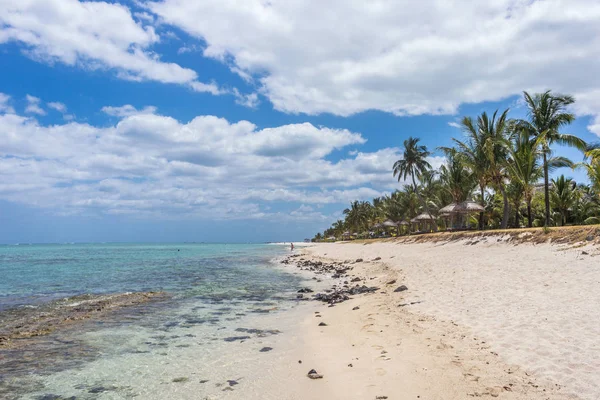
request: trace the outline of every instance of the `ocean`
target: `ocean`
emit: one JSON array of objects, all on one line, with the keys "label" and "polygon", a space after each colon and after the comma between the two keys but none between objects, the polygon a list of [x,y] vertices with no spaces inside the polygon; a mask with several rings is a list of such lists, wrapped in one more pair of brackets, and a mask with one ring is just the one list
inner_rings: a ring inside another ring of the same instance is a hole
[{"label": "ocean", "polygon": [[286,313],[297,307],[296,291],[307,284],[307,278],[294,271],[283,268],[276,260],[290,253],[289,246],[261,244],[181,244],[96,244],[8,245],[0,246],[0,322],[10,313],[35,310],[66,298],[84,295],[108,295],[132,292],[165,292],[169,297],[148,303],[123,308],[98,318],[93,318],[36,338],[31,344],[14,348],[0,348],[0,398],[12,399],[111,398],[221,398],[241,388],[248,379],[239,376],[253,374],[239,360],[251,360],[257,357],[264,344],[275,343],[285,327]]}]

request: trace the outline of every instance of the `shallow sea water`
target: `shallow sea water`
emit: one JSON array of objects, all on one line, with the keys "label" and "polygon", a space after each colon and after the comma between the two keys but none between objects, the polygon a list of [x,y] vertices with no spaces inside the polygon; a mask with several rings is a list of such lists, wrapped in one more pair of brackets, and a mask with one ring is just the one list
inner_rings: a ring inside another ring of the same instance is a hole
[{"label": "shallow sea water", "polygon": [[[111,314],[101,320],[91,320],[45,337],[35,346],[10,352],[0,350],[0,356],[9,361],[0,373],[0,399],[115,399],[138,398],[148,399],[227,398],[243,391],[250,393],[258,375],[269,375],[269,366],[293,346],[294,333],[288,331],[297,318],[298,303],[295,299],[296,290],[308,282],[294,271],[287,271],[271,261],[290,252],[287,247],[263,245],[221,245],[179,244],[175,245],[103,245],[3,246],[0,250],[0,273],[11,277],[0,282],[0,308],[32,306],[40,302],[83,293],[117,293],[129,291],[165,290],[173,296],[168,300],[124,309]],[[260,352],[266,346],[274,350]]]}]

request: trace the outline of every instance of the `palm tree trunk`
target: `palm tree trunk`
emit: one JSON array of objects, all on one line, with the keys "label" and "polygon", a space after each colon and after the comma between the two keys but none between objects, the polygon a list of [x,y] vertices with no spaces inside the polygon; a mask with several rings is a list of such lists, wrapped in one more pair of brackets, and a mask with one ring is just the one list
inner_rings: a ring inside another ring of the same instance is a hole
[{"label": "palm tree trunk", "polygon": [[437,223],[430,212],[428,207],[426,203],[420,194],[417,187],[414,174],[413,176],[412,174],[412,179],[415,190],[415,192],[417,195],[425,211],[429,217],[430,217],[433,224],[433,228],[434,232],[438,231]]},{"label": "palm tree trunk", "polygon": [[509,204],[507,195],[503,184],[502,183],[499,185],[503,200],[503,216],[501,224],[501,229],[506,229],[508,224],[509,212]]},{"label": "palm tree trunk", "polygon": [[514,226],[515,228],[519,228],[520,227],[519,218],[520,215],[519,210],[519,204],[515,204],[515,222]]},{"label": "palm tree trunk", "polygon": [[531,199],[528,199],[527,202],[528,223],[528,227],[531,228],[532,226],[532,214],[531,203]]},{"label": "palm tree trunk", "polygon": [[[484,212],[480,212],[479,215],[479,229],[482,230],[484,229],[484,220],[483,222],[484,216]],[[484,185],[480,186],[481,196],[481,206],[484,207],[485,207],[484,191]]]},{"label": "palm tree trunk", "polygon": [[546,151],[544,150],[543,154],[544,174],[544,185],[545,207],[545,226],[548,227],[550,226],[550,210],[549,187],[549,174]]}]

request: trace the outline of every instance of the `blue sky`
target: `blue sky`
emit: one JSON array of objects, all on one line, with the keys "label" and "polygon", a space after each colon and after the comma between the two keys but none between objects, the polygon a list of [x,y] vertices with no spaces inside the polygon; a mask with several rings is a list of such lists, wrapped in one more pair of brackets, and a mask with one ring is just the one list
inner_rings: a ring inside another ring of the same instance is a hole
[{"label": "blue sky", "polygon": [[[600,5],[588,0],[570,1],[568,9],[559,1],[499,0],[469,7],[425,1],[408,6],[342,1],[320,2],[204,1],[81,2],[74,0],[28,1],[0,6],[0,242],[159,241],[241,241],[300,240],[330,225],[352,199],[369,199],[400,187],[391,174],[391,164],[401,156],[400,145],[410,135],[419,137],[432,150],[462,135],[454,125],[461,116],[510,107],[514,119],[526,115],[519,98],[522,90],[539,91],[549,88],[577,96],[573,110],[579,118],[567,131],[594,142],[600,134],[600,85],[595,75],[600,63]],[[571,149],[555,149],[578,162],[582,155]],[[560,171],[581,181],[586,179],[581,171]],[[437,167],[444,161],[440,153],[430,160]]]}]

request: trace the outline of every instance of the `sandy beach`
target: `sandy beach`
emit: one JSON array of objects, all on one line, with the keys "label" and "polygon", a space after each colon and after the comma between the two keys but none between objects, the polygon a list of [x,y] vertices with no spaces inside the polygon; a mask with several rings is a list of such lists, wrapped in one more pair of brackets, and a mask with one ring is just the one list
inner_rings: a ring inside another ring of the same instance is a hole
[{"label": "sandy beach", "polygon": [[[314,309],[319,313],[305,317],[302,344],[298,351],[306,370],[314,368],[325,377],[317,381],[297,382],[300,395],[289,398],[390,399],[460,399],[489,396],[510,399],[596,399],[600,397],[600,381],[597,373],[600,369],[600,320],[596,317],[600,303],[598,250],[592,246],[570,248],[547,244],[515,244],[500,235],[476,239],[466,239],[452,242],[418,243],[383,242],[319,244],[302,250],[308,259],[325,261],[344,261],[353,266],[352,275],[362,278],[363,283],[381,288],[377,293],[357,296],[333,307],[322,306]],[[406,285],[407,290],[394,292],[401,285]],[[290,377],[289,382],[296,382],[298,378]]]},{"label": "sandy beach", "polygon": [[[462,399],[477,398],[528,399],[598,399],[600,395],[600,358],[598,306],[600,299],[597,243],[583,241],[578,244],[517,243],[509,234],[446,240],[411,242],[391,240],[299,246],[274,267],[305,278],[306,286],[295,305],[284,310],[258,301],[245,317],[225,319],[221,325],[183,324],[158,331],[151,326],[117,325],[102,333],[74,326],[57,337],[66,343],[76,339],[92,345],[108,335],[117,339],[113,355],[93,358],[76,368],[57,372],[45,380],[45,387],[22,399],[57,393],[68,397],[84,391],[98,394],[99,398],[128,398],[134,394],[145,398],[210,399]],[[168,312],[172,321],[188,321],[198,304],[192,302],[188,306]],[[224,304],[200,309],[207,315],[220,316]],[[2,384],[7,392],[26,382],[8,380]],[[313,369],[323,378],[311,380],[306,374]],[[162,350],[154,355],[152,348],[160,345]]]}]

